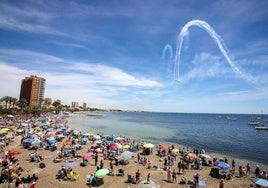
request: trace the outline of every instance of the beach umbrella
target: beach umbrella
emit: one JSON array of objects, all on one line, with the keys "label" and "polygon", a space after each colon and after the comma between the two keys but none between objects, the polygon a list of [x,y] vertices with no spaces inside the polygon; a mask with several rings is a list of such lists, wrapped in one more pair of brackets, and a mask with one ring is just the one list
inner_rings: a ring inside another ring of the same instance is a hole
[{"label": "beach umbrella", "polygon": [[41,140],[39,139],[35,139],[30,143],[33,144],[40,144],[41,142]]},{"label": "beach umbrella", "polygon": [[254,178],[252,181],[257,185],[265,187],[268,187],[268,181],[264,179],[260,178]]},{"label": "beach umbrella", "polygon": [[42,129],[38,126],[34,128],[34,129],[38,131]]},{"label": "beach umbrella", "polygon": [[196,154],[194,153],[188,153],[188,155],[187,156],[191,158],[196,158]]},{"label": "beach umbrella", "polygon": [[168,150],[170,148],[166,145],[161,145],[160,148],[162,150]]},{"label": "beach umbrella", "polygon": [[130,145],[126,144],[122,147],[125,149],[129,149],[130,147]]},{"label": "beach umbrella", "polygon": [[99,169],[101,170],[97,170],[95,173],[95,177],[99,177],[104,176],[108,174],[109,174],[109,170],[107,169]]},{"label": "beach umbrella", "polygon": [[202,157],[209,159],[212,158],[207,154],[201,154],[201,158]]},{"label": "beach umbrella", "polygon": [[130,148],[129,151],[132,152],[136,152],[137,150],[137,148]]},{"label": "beach umbrella", "polygon": [[21,151],[17,150],[11,150],[7,153],[10,155],[18,155],[22,153]]},{"label": "beach umbrella", "polygon": [[147,143],[143,145],[143,147],[148,148],[153,148],[154,146],[154,145],[150,143]]},{"label": "beach umbrella", "polygon": [[132,159],[133,156],[135,154],[129,151],[125,151],[120,155],[120,159],[127,160]]},{"label": "beach umbrella", "polygon": [[174,153],[178,153],[179,151],[179,149],[175,148],[171,151]]},{"label": "beach umbrella", "polygon": [[221,168],[230,168],[230,165],[229,164],[222,161],[216,161],[214,164],[214,166]]},{"label": "beach umbrella", "polygon": [[110,144],[110,149],[117,149],[118,147],[118,145],[116,144],[112,144],[111,146]]},{"label": "beach umbrella", "polygon": [[67,168],[72,168],[78,165],[77,163],[73,161],[69,161],[69,162],[64,163],[64,166]]},{"label": "beach umbrella", "polygon": [[123,147],[120,143],[116,143],[117,147],[117,148],[121,149]]},{"label": "beach umbrella", "polygon": [[93,136],[93,134],[91,133],[84,133],[83,136]]},{"label": "beach umbrella", "polygon": [[108,144],[109,145],[115,144],[115,142],[113,141],[109,141]]},{"label": "beach umbrella", "polygon": [[93,152],[89,152],[83,155],[83,159],[86,160],[93,155]]},{"label": "beach umbrella", "polygon": [[23,141],[25,143],[32,143],[33,141],[33,139],[32,138],[28,138]]},{"label": "beach umbrella", "polygon": [[72,144],[72,142],[70,141],[66,141],[65,145],[71,146]]},{"label": "beach umbrella", "polygon": [[94,135],[93,138],[97,139],[95,140],[100,140],[101,139],[100,135]]},{"label": "beach umbrella", "polygon": [[71,151],[75,149],[72,147],[64,147],[64,151],[70,152]]},{"label": "beach umbrella", "polygon": [[101,150],[101,148],[97,148],[96,147],[95,152],[100,152]]},{"label": "beach umbrella", "polygon": [[121,141],[125,139],[124,137],[116,137],[115,140]]},{"label": "beach umbrella", "polygon": [[7,128],[2,128],[1,131],[2,133],[6,133],[10,130]]},{"label": "beach umbrella", "polygon": [[103,142],[101,140],[97,140],[93,142],[96,144],[101,144]]},{"label": "beach umbrella", "polygon": [[57,142],[55,138],[53,137],[51,137],[46,140],[51,144],[56,143]]},{"label": "beach umbrella", "polygon": [[87,142],[88,140],[88,138],[86,137],[82,137],[81,140],[83,142]]},{"label": "beach umbrella", "polygon": [[113,149],[110,149],[109,152],[112,153],[116,153],[117,151]]}]

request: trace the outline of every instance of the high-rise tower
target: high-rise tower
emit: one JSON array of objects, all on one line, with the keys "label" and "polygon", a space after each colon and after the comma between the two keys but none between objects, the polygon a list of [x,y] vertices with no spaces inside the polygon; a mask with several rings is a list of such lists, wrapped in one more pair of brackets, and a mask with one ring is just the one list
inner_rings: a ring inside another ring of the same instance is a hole
[{"label": "high-rise tower", "polygon": [[23,79],[22,80],[20,94],[20,99],[26,99],[28,103],[28,105],[37,105],[41,106],[42,101],[43,102],[45,90],[45,81],[47,81],[43,78],[32,75],[30,77],[26,77]]}]

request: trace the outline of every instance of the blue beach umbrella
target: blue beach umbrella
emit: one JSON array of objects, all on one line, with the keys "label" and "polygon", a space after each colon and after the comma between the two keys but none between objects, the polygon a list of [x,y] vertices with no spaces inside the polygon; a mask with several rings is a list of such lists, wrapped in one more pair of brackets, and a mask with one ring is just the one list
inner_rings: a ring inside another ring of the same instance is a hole
[{"label": "blue beach umbrella", "polygon": [[254,178],[252,181],[257,185],[265,187],[268,187],[268,181],[264,179],[258,178]]},{"label": "blue beach umbrella", "polygon": [[32,143],[34,140],[32,138],[28,138],[26,139],[22,142],[28,143]]},{"label": "blue beach umbrella", "polygon": [[30,143],[33,144],[40,144],[41,142],[41,140],[39,139],[35,139]]},{"label": "blue beach umbrella", "polygon": [[88,141],[88,138],[87,137],[83,137],[82,136],[81,141],[86,142]]},{"label": "blue beach umbrella", "polygon": [[53,137],[51,137],[46,140],[51,144],[56,143],[57,142],[55,138]]},{"label": "blue beach umbrella", "polygon": [[69,161],[69,162],[64,163],[64,166],[67,168],[72,168],[78,165],[77,163],[73,161]]},{"label": "blue beach umbrella", "polygon": [[65,147],[64,150],[65,151],[69,152],[75,149],[72,147]]},{"label": "blue beach umbrella", "polygon": [[227,168],[225,169],[230,168],[230,165],[229,164],[222,161],[216,161],[214,164],[214,166],[221,168]]}]

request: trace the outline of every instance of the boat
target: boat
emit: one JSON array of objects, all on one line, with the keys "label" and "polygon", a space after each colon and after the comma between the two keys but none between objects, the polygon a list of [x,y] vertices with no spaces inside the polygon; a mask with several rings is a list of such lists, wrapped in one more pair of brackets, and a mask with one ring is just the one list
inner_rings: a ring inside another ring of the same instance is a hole
[{"label": "boat", "polygon": [[259,126],[254,128],[257,130],[268,130],[268,127],[264,126]]},{"label": "boat", "polygon": [[256,126],[260,124],[260,122],[258,121],[251,121],[247,124],[250,125]]}]

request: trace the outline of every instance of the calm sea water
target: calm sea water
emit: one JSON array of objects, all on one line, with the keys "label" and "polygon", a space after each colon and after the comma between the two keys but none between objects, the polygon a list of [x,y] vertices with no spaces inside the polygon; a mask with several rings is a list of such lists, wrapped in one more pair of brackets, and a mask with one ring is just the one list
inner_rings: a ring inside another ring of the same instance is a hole
[{"label": "calm sea water", "polygon": [[[79,131],[86,132],[110,134],[114,134],[117,136],[125,136],[142,141],[146,141],[157,144],[162,143],[171,144],[171,143],[185,146],[194,147],[201,149],[205,149],[207,152],[224,154],[238,158],[248,160],[268,166],[268,130],[255,130],[254,126],[248,125],[248,122],[252,119],[253,115],[242,115],[238,114],[234,115],[222,114],[195,114],[173,113],[134,112],[123,112],[121,113],[102,113],[101,116],[76,116],[69,118],[69,125]],[[268,120],[268,115],[261,115],[258,117],[264,120]],[[267,126],[267,121],[263,123]]]}]

